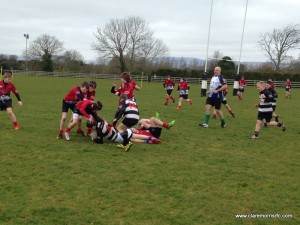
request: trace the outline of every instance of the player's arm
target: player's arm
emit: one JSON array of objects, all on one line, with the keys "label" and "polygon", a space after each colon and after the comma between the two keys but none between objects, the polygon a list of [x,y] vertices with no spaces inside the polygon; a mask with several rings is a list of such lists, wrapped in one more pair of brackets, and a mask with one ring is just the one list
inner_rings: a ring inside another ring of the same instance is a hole
[{"label": "player's arm", "polygon": [[121,106],[118,110],[115,116],[114,121],[118,122],[117,121],[122,117],[123,114],[124,116],[126,105],[125,101],[124,101]]},{"label": "player's arm", "polygon": [[111,93],[112,93],[119,96],[120,94],[120,88],[117,90],[115,90],[117,85],[117,82],[114,82],[112,88],[111,89]]},{"label": "player's arm", "polygon": [[12,91],[16,97],[18,101],[18,105],[21,106],[22,106],[22,103],[20,95],[16,89],[15,86],[13,86]]},{"label": "player's arm", "polygon": [[136,84],[135,83],[134,89],[138,91],[140,91],[141,88]]}]

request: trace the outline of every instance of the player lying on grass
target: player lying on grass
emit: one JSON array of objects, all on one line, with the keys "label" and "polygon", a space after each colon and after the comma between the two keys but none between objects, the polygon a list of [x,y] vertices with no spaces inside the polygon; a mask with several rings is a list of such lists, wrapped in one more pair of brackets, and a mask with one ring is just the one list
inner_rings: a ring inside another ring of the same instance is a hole
[{"label": "player lying on grass", "polygon": [[91,137],[93,141],[99,144],[103,144],[104,139],[108,140],[112,142],[119,143],[118,147],[123,149],[126,151],[128,151],[132,145],[131,141],[138,142],[144,142],[148,144],[159,144],[160,140],[147,133],[140,134],[138,133],[134,133],[132,129],[127,129],[126,131],[120,132],[112,125],[108,124],[107,121],[104,120],[98,116],[97,116],[94,121],[87,121],[87,127],[93,129],[93,132],[91,133]]},{"label": "player lying on grass", "polygon": [[91,134],[91,138],[94,142],[99,144],[103,144],[103,140],[106,139],[112,142],[119,143],[121,143],[119,147],[127,151],[131,148],[132,144],[132,142],[130,142],[130,138],[131,138],[133,134],[131,130],[127,129],[126,131],[120,132],[113,126],[109,124],[104,120],[98,116],[97,116],[94,121],[87,121],[87,127],[93,129],[92,133]]},{"label": "player lying on grass", "polygon": [[[136,142],[144,142],[150,144],[160,144],[161,142],[159,139],[160,135],[161,137],[162,128],[170,129],[175,124],[175,120],[171,121],[170,123],[162,122],[159,117],[159,113],[156,113],[156,117],[152,117],[149,119],[142,119],[139,121],[140,127],[139,129],[135,128],[132,128],[133,133],[135,134],[131,139],[131,141]],[[146,139],[142,138],[142,136],[147,137]],[[138,138],[134,138],[138,136],[135,135],[139,135]]]}]

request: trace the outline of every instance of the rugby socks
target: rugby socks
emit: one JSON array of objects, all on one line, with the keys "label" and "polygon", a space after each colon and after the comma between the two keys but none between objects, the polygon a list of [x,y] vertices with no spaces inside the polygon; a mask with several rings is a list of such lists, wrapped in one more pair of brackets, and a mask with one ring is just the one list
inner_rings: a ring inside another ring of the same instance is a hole
[{"label": "rugby socks", "polygon": [[259,134],[259,132],[255,131],[254,134],[257,138]]},{"label": "rugby socks", "polygon": [[70,133],[70,131],[71,129],[67,127],[65,130],[65,132]]},{"label": "rugby socks", "polygon": [[169,128],[169,127],[168,123],[163,122],[162,128],[163,127],[167,129]]},{"label": "rugby socks", "polygon": [[169,97],[172,99],[173,103],[175,103],[175,99],[171,96]]},{"label": "rugby socks", "polygon": [[170,97],[166,97],[166,104],[168,104],[169,98]]},{"label": "rugby socks", "polygon": [[206,121],[203,123],[208,124],[208,123],[210,117],[210,113],[205,113],[205,117],[204,121]]},{"label": "rugby socks", "polygon": [[17,121],[12,123],[14,124],[13,125],[15,130],[19,130],[19,126]]},{"label": "rugby socks", "polygon": [[221,119],[221,125],[225,125],[226,123],[225,124],[225,119]]},{"label": "rugby socks", "polygon": [[62,135],[63,134],[63,130],[61,128],[59,131],[59,135]]}]

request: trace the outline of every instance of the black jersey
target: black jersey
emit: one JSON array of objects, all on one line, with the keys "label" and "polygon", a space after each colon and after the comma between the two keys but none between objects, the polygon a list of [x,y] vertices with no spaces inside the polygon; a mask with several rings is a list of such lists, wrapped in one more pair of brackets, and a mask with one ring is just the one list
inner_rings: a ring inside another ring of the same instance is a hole
[{"label": "black jersey", "polygon": [[260,100],[258,111],[261,112],[273,112],[272,103],[274,100],[274,98],[271,92],[266,89],[262,90],[259,94],[259,98]]}]

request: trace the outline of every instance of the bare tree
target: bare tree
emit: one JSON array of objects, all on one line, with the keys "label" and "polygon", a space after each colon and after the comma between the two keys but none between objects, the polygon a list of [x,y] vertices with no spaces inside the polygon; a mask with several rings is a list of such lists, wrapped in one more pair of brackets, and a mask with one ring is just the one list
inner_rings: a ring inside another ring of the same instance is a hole
[{"label": "bare tree", "polygon": [[102,57],[107,58],[113,58],[118,60],[119,62],[121,72],[133,69],[137,61],[152,62],[154,61],[156,57],[164,56],[168,51],[167,47],[163,43],[162,41],[154,38],[153,33],[150,29],[147,23],[141,18],[132,16],[122,19],[114,19],[109,22],[103,29],[98,28],[96,34],[94,34],[98,42],[92,44],[92,49],[99,53]]},{"label": "bare tree", "polygon": [[59,41],[55,36],[51,36],[47,34],[43,34],[33,41],[33,43],[29,46],[28,53],[28,54],[31,59],[35,59],[38,60],[42,58],[44,54],[54,55],[63,51],[64,50],[63,43],[64,42]]},{"label": "bare tree", "polygon": [[64,50],[63,43],[56,38],[55,36],[51,36],[47,34],[43,34],[33,41],[33,42],[29,47],[28,51],[28,55],[31,59],[36,60],[41,60],[42,62],[42,68],[46,71],[53,71],[53,64],[52,57],[56,54],[60,53]]},{"label": "bare tree", "polygon": [[268,57],[273,65],[275,70],[278,71],[280,70],[283,63],[289,60],[291,60],[291,56],[286,55],[289,51],[297,49],[300,43],[300,31],[298,27],[298,25],[289,25],[281,29],[274,29],[272,33],[268,32],[260,35],[260,39],[258,42],[258,44],[261,50],[265,52]]}]

